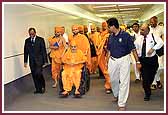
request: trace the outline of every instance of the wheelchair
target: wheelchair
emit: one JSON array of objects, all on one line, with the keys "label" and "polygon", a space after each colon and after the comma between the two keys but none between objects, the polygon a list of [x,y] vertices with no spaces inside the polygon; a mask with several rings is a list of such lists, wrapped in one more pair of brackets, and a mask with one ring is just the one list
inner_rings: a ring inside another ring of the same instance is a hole
[{"label": "wheelchair", "polygon": [[[90,74],[88,68],[87,69],[86,65],[85,63],[82,69],[81,76],[80,86],[78,90],[80,92],[80,96],[81,95],[87,94],[85,93],[88,92],[90,88]],[[60,96],[62,92],[64,92],[62,80],[62,75],[63,69],[61,69],[60,76],[58,80],[58,82],[59,88],[58,86],[59,90],[58,88],[59,92],[59,94]],[[75,90],[75,86],[73,86],[71,91],[70,94],[74,94]]]}]

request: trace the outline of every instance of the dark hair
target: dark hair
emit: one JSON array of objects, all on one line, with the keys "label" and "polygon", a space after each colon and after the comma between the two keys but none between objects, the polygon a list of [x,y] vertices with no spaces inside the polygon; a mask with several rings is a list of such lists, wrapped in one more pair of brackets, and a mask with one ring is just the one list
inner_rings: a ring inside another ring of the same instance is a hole
[{"label": "dark hair", "polygon": [[35,28],[31,28],[33,27],[29,28],[28,33],[29,31],[29,34],[32,29],[36,34],[36,32]]},{"label": "dark hair", "polygon": [[134,24],[133,22],[132,28],[135,24],[136,25],[139,27],[139,24],[136,22]]},{"label": "dark hair", "polygon": [[155,16],[154,16],[149,19],[151,20],[152,19],[157,22],[158,20],[159,19]]},{"label": "dark hair", "polygon": [[115,18],[111,18],[106,21],[108,25],[109,26],[113,26],[114,24],[115,28],[119,29],[119,23],[117,19]]},{"label": "dark hair", "polygon": [[158,19],[157,16],[152,16],[154,17],[150,17],[156,20]]}]

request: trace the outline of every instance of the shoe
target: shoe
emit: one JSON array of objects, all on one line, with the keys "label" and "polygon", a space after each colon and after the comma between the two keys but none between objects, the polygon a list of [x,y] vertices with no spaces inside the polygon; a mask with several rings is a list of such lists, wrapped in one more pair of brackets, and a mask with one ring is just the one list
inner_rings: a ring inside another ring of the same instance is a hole
[{"label": "shoe", "polygon": [[154,84],[152,84],[151,87],[152,90],[156,90],[157,88],[158,87]]},{"label": "shoe", "polygon": [[136,79],[135,82],[135,83],[139,83],[140,81],[140,79]]},{"label": "shoe", "polygon": [[42,88],[42,93],[45,93],[46,89],[44,88]]},{"label": "shoe", "polygon": [[82,97],[81,94],[75,94],[74,97],[77,98],[81,98]]},{"label": "shoe", "polygon": [[43,92],[41,91],[34,91],[34,94],[43,94]]},{"label": "shoe", "polygon": [[149,101],[150,100],[150,96],[145,96],[144,99],[144,101]]},{"label": "shoe", "polygon": [[113,97],[112,100],[112,102],[117,102],[118,101],[118,97]]},{"label": "shoe", "polygon": [[52,86],[52,88],[56,88],[57,84],[56,81]]},{"label": "shoe", "polygon": [[60,94],[60,98],[67,98],[69,95],[69,93],[65,91]]},{"label": "shoe", "polygon": [[112,90],[111,89],[107,89],[105,90],[106,94],[111,94],[112,92]]},{"label": "shoe", "polygon": [[118,111],[125,111],[126,109],[126,107],[120,107],[119,106]]},{"label": "shoe", "polygon": [[163,86],[160,81],[156,81],[157,83],[157,88],[162,89]]}]

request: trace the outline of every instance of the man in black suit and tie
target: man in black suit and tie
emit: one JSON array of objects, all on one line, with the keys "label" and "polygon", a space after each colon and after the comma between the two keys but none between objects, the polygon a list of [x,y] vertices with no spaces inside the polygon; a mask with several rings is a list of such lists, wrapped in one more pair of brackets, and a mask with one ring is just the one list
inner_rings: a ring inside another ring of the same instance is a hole
[{"label": "man in black suit and tie", "polygon": [[30,37],[25,40],[24,51],[24,65],[25,69],[27,67],[28,57],[29,55],[29,63],[33,79],[35,85],[36,91],[34,91],[34,95],[35,94],[41,93],[41,94],[45,92],[45,82],[44,78],[42,74],[42,69],[43,65],[44,65],[48,62],[47,57],[46,49],[44,39],[38,36],[36,36],[36,32],[35,28],[29,28],[28,32],[29,32]]}]

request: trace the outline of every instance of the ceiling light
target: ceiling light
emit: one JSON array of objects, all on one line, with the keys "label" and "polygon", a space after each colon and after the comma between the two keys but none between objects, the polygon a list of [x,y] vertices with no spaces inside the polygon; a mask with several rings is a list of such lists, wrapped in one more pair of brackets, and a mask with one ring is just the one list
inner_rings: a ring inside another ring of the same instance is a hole
[{"label": "ceiling light", "polygon": [[141,5],[145,5],[143,4],[121,4],[117,6],[130,6]]},{"label": "ceiling light", "polygon": [[111,11],[120,11],[133,10],[139,10],[141,8],[124,8],[120,9],[112,9],[100,10],[99,11],[103,12],[108,11],[106,12]]},{"label": "ceiling light", "polygon": [[141,8],[121,8],[123,9],[118,9],[121,10],[139,10]]},{"label": "ceiling light", "polygon": [[115,7],[117,5],[104,5],[102,6],[98,5],[100,6],[95,6],[92,8],[106,8],[111,7]]}]

